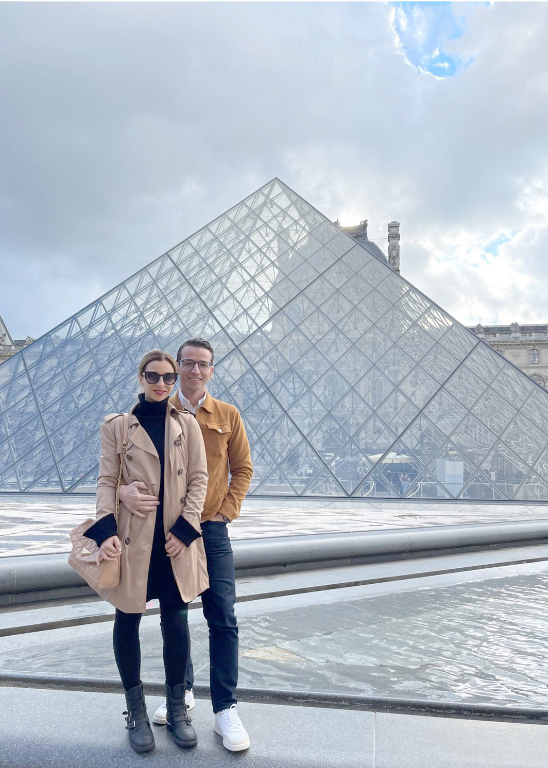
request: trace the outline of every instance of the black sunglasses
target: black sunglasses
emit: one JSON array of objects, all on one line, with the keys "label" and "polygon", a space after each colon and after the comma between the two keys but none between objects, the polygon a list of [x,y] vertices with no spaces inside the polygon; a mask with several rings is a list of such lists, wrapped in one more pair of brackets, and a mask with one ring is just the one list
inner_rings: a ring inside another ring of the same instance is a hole
[{"label": "black sunglasses", "polygon": [[144,371],[143,375],[148,384],[157,384],[161,377],[163,381],[168,386],[174,385],[177,379],[178,374],[174,372],[170,372],[162,375],[154,371]]}]

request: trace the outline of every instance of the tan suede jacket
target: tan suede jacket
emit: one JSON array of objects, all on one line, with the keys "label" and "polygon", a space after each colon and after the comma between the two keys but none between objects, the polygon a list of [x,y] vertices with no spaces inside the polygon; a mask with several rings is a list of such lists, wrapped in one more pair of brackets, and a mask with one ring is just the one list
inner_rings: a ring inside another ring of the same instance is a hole
[{"label": "tan suede jacket", "polygon": [[[243,500],[249,488],[253,472],[249,444],[242,418],[237,408],[214,398],[207,392],[205,402],[197,409],[196,419],[202,431],[207,459],[208,479],[207,493],[202,515],[202,522],[211,519],[218,511],[231,521],[238,517]],[[178,392],[170,398],[170,405],[182,410]]]}]

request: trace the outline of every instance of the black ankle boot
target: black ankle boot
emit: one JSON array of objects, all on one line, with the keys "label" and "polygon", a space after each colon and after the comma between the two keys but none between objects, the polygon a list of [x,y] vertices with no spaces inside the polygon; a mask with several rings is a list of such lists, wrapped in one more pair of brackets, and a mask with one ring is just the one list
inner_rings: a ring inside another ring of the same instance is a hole
[{"label": "black ankle boot", "polygon": [[165,689],[166,691],[167,713],[166,723],[168,731],[172,732],[175,743],[182,747],[194,747],[197,743],[197,737],[185,704],[185,689],[184,684],[178,684],[174,686],[173,692],[166,683]]},{"label": "black ankle boot", "polygon": [[141,753],[152,751],[155,747],[154,737],[149,722],[143,690],[143,683],[125,692],[126,702],[128,709],[124,714],[126,715],[127,727],[131,746],[136,752]]}]

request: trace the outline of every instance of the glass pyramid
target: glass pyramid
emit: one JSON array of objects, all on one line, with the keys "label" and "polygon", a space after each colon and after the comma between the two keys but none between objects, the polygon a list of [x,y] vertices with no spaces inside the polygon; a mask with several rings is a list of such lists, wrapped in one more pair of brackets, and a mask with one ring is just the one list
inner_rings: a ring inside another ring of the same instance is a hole
[{"label": "glass pyramid", "polygon": [[281,182],[275,179],[101,298],[0,365],[0,492],[93,492],[98,469],[99,425],[105,413],[127,410],[134,400],[137,364],[144,352],[156,346],[174,353],[183,339],[199,335],[211,340],[217,356],[211,394],[240,408],[249,434],[255,471],[250,494],[260,495],[548,500],[548,393],[448,315],[381,260],[377,247],[359,244]]}]

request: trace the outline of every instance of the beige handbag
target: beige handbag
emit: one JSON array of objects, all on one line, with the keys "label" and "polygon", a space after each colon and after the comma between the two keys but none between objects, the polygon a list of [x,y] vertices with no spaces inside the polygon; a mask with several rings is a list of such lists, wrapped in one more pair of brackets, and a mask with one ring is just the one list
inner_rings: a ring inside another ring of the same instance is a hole
[{"label": "beige handbag", "polygon": [[[86,531],[97,521],[92,518],[88,519],[72,530],[70,534],[72,549],[68,559],[69,564],[95,591],[114,588],[120,583],[120,556],[113,560],[102,560],[97,563],[99,548],[94,540],[86,536]],[[128,443],[128,428],[129,414],[123,413],[123,434],[120,459],[120,468],[116,486],[115,503],[115,515],[116,526],[118,530],[119,516],[119,491]]]}]

